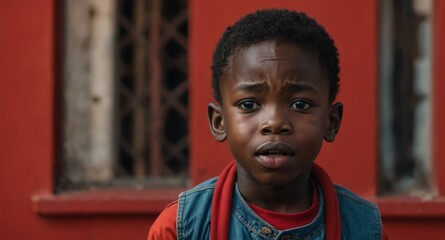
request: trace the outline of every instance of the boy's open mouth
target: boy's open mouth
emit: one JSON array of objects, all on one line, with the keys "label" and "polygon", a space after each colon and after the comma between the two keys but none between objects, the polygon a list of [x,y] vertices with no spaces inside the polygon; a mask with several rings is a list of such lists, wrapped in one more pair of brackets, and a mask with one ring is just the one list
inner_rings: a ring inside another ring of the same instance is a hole
[{"label": "boy's open mouth", "polygon": [[281,142],[266,142],[258,147],[256,151],[255,150],[255,155],[258,161],[263,165],[268,168],[277,168],[281,167],[285,165],[291,161],[295,155],[295,152],[292,147],[285,143]]}]

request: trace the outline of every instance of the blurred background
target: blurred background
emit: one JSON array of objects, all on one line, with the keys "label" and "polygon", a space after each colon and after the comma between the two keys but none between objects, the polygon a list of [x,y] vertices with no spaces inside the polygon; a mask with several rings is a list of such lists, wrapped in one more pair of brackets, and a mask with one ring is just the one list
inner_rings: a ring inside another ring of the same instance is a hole
[{"label": "blurred background", "polygon": [[211,88],[211,58],[215,45],[226,27],[248,13],[267,8],[286,8],[305,12],[323,25],[335,41],[340,53],[341,85],[338,99],[345,107],[341,131],[335,143],[325,144],[317,162],[327,170],[335,182],[345,186],[379,205],[386,229],[392,239],[445,239],[445,161],[445,125],[445,112],[440,103],[445,101],[445,46],[445,2],[437,0],[340,0],[336,1],[270,0],[241,1],[231,0],[39,0],[0,0],[0,239],[145,239],[150,226],[160,211],[182,191],[217,174],[232,158],[227,145],[215,142],[208,129],[207,104],[212,101]]}]

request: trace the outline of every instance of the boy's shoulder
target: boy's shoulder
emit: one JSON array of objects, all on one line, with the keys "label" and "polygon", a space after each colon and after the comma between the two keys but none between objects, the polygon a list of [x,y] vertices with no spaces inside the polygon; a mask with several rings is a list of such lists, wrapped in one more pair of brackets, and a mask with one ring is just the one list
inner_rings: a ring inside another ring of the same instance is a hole
[{"label": "boy's shoulder", "polygon": [[339,202],[345,202],[349,204],[356,204],[363,207],[368,208],[372,210],[378,209],[375,203],[373,203],[361,197],[345,187],[342,186],[337,184],[334,184],[334,185],[337,195]]},{"label": "boy's shoulder", "polygon": [[177,221],[176,223],[178,239],[209,239],[209,233],[211,214],[213,192],[215,187],[217,178],[213,178],[201,183],[194,187],[181,193],[178,199]]},{"label": "boy's shoulder", "polygon": [[339,185],[335,185],[336,192],[340,211],[342,228],[342,235],[347,239],[381,239],[382,233],[381,225],[382,226],[380,213],[377,205],[359,196],[348,189]]},{"label": "boy's shoulder", "polygon": [[217,177],[213,177],[215,178],[212,178],[200,183],[192,188],[187,190],[183,192],[179,195],[180,197],[183,196],[191,195],[208,192],[209,193],[213,193],[213,191],[215,187],[217,179]]}]

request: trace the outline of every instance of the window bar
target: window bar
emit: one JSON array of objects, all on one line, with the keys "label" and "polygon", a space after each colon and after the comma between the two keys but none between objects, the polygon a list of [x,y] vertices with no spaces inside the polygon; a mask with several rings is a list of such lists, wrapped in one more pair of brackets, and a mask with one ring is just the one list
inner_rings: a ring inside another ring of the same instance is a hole
[{"label": "window bar", "polygon": [[161,9],[159,0],[151,0],[150,13],[149,49],[148,53],[149,57],[148,69],[150,69],[149,78],[150,113],[149,139],[150,149],[149,159],[150,161],[149,168],[151,177],[160,177],[162,169],[161,159],[162,127],[162,120],[163,112],[161,109],[161,69],[160,54],[159,50],[161,46],[160,38],[161,40],[160,32],[161,18],[160,13]]},{"label": "window bar", "polygon": [[134,8],[134,15],[135,19],[134,26],[135,31],[134,38],[135,47],[134,50],[134,73],[135,83],[134,88],[136,101],[134,114],[133,137],[135,158],[134,161],[134,174],[137,178],[141,178],[145,176],[145,159],[144,155],[145,145],[145,133],[144,129],[146,129],[145,122],[145,107],[144,103],[146,74],[145,67],[146,42],[143,36],[145,26],[146,12],[146,1],[135,1]]}]

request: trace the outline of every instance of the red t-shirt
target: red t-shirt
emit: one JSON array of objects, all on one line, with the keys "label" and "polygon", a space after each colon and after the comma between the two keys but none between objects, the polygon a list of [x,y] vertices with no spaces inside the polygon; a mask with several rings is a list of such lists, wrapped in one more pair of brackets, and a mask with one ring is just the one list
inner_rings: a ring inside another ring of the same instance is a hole
[{"label": "red t-shirt", "polygon": [[294,228],[306,225],[312,222],[316,217],[318,213],[319,209],[319,202],[320,204],[319,195],[317,189],[311,180],[313,190],[312,203],[309,209],[299,213],[291,213],[293,214],[286,213],[282,213],[270,211],[257,206],[249,202],[247,202],[251,209],[260,217],[268,223],[277,229],[282,230]]}]

